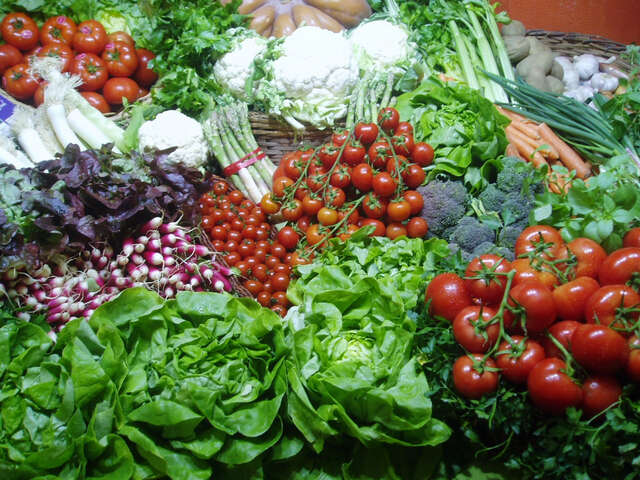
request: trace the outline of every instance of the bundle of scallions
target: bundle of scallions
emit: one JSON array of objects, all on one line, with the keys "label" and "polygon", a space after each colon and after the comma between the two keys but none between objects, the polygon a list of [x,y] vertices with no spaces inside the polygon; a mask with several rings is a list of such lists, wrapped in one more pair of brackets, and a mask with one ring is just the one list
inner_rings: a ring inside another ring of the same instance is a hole
[{"label": "bundle of scallions", "polygon": [[640,160],[632,139],[626,132],[615,128],[602,113],[601,108],[608,99],[597,93],[593,99],[592,107],[571,98],[541,91],[529,85],[520,79],[513,81],[486,73],[492,80],[501,85],[511,98],[511,103],[500,103],[503,107],[523,115],[535,121],[546,123],[558,133],[566,142],[570,144],[585,157],[599,164],[606,164],[608,158],[626,154],[630,156],[640,169]]},{"label": "bundle of scallions", "polygon": [[[247,103],[241,102],[234,102],[224,106],[213,106],[203,115],[202,124],[205,136],[213,153],[222,169],[232,169],[229,178],[240,191],[257,204],[267,192],[271,191],[272,177],[276,167],[258,146],[249,123]],[[243,168],[242,164],[250,164]]]}]

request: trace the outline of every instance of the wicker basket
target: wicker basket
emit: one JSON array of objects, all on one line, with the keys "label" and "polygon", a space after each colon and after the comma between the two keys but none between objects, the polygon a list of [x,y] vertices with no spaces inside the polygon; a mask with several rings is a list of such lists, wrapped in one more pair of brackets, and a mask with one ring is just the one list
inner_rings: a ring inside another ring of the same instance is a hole
[{"label": "wicker basket", "polygon": [[620,57],[626,51],[626,45],[614,41],[600,36],[575,33],[558,32],[542,30],[529,30],[526,35],[536,38],[551,48],[553,52],[568,56],[572,56],[589,53],[606,58],[615,56],[616,58],[612,65],[625,73],[629,73],[631,69],[630,65]]}]

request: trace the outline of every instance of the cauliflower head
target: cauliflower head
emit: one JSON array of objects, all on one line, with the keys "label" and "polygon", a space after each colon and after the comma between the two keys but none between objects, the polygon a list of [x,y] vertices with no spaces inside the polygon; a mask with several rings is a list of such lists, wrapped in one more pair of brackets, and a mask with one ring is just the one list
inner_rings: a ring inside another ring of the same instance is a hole
[{"label": "cauliflower head", "polygon": [[138,135],[140,150],[153,149],[161,150],[173,147],[178,147],[166,157],[166,163],[174,165],[179,164],[187,167],[198,168],[203,167],[207,160],[208,148],[200,123],[176,110],[168,110],[157,115],[155,119],[146,122],[141,125]]},{"label": "cauliflower head", "polygon": [[402,72],[415,62],[416,50],[415,46],[410,42],[407,30],[401,26],[386,20],[375,20],[361,24],[351,32],[350,39],[355,55],[360,67],[364,70],[392,71],[395,75]]},{"label": "cauliflower head", "polygon": [[246,33],[242,33],[232,49],[218,60],[214,67],[214,76],[216,80],[221,86],[225,88],[235,97],[246,101],[250,100],[245,89],[246,81],[253,76],[255,71],[254,60],[267,49],[268,41],[263,37],[255,33],[251,30],[247,30]]},{"label": "cauliflower head", "polygon": [[[298,120],[305,121],[320,127],[331,125],[338,119],[346,115],[349,95],[359,79],[359,69],[349,42],[342,34],[312,26],[304,26],[296,30],[279,45],[280,56],[268,64],[270,72],[267,78],[261,80],[258,90],[258,98],[267,104],[271,112],[284,117],[291,123],[291,117]],[[303,126],[293,124],[299,128]]]}]

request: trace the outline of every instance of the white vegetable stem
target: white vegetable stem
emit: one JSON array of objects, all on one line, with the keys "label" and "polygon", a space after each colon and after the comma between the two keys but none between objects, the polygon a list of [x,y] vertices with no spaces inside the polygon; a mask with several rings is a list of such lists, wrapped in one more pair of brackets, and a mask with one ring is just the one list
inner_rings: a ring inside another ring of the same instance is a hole
[{"label": "white vegetable stem", "polygon": [[17,138],[20,145],[33,163],[38,163],[44,161],[54,159],[54,154],[49,151],[42,140],[37,131],[33,128],[24,128],[17,133]]},{"label": "white vegetable stem", "polygon": [[68,122],[66,117],[66,113],[63,104],[53,104],[45,108],[46,110],[47,116],[56,135],[61,144],[65,147],[72,143],[82,147],[83,145],[79,138],[75,134]]},{"label": "white vegetable stem", "polygon": [[[78,109],[76,108],[67,115],[68,122],[74,132],[91,147],[98,149],[104,145],[113,142],[110,138],[94,124]],[[114,148],[115,153],[120,153],[116,146]]]}]

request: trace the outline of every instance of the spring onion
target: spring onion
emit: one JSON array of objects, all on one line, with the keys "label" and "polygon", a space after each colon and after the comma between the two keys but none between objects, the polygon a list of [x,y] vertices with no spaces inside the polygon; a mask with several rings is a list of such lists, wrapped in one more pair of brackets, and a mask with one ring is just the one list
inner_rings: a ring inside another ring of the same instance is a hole
[{"label": "spring onion", "polygon": [[33,163],[38,163],[44,161],[54,159],[54,153],[52,149],[48,148],[36,129],[36,124],[34,112],[24,108],[22,109],[17,109],[12,118],[12,129],[21,147]]}]

